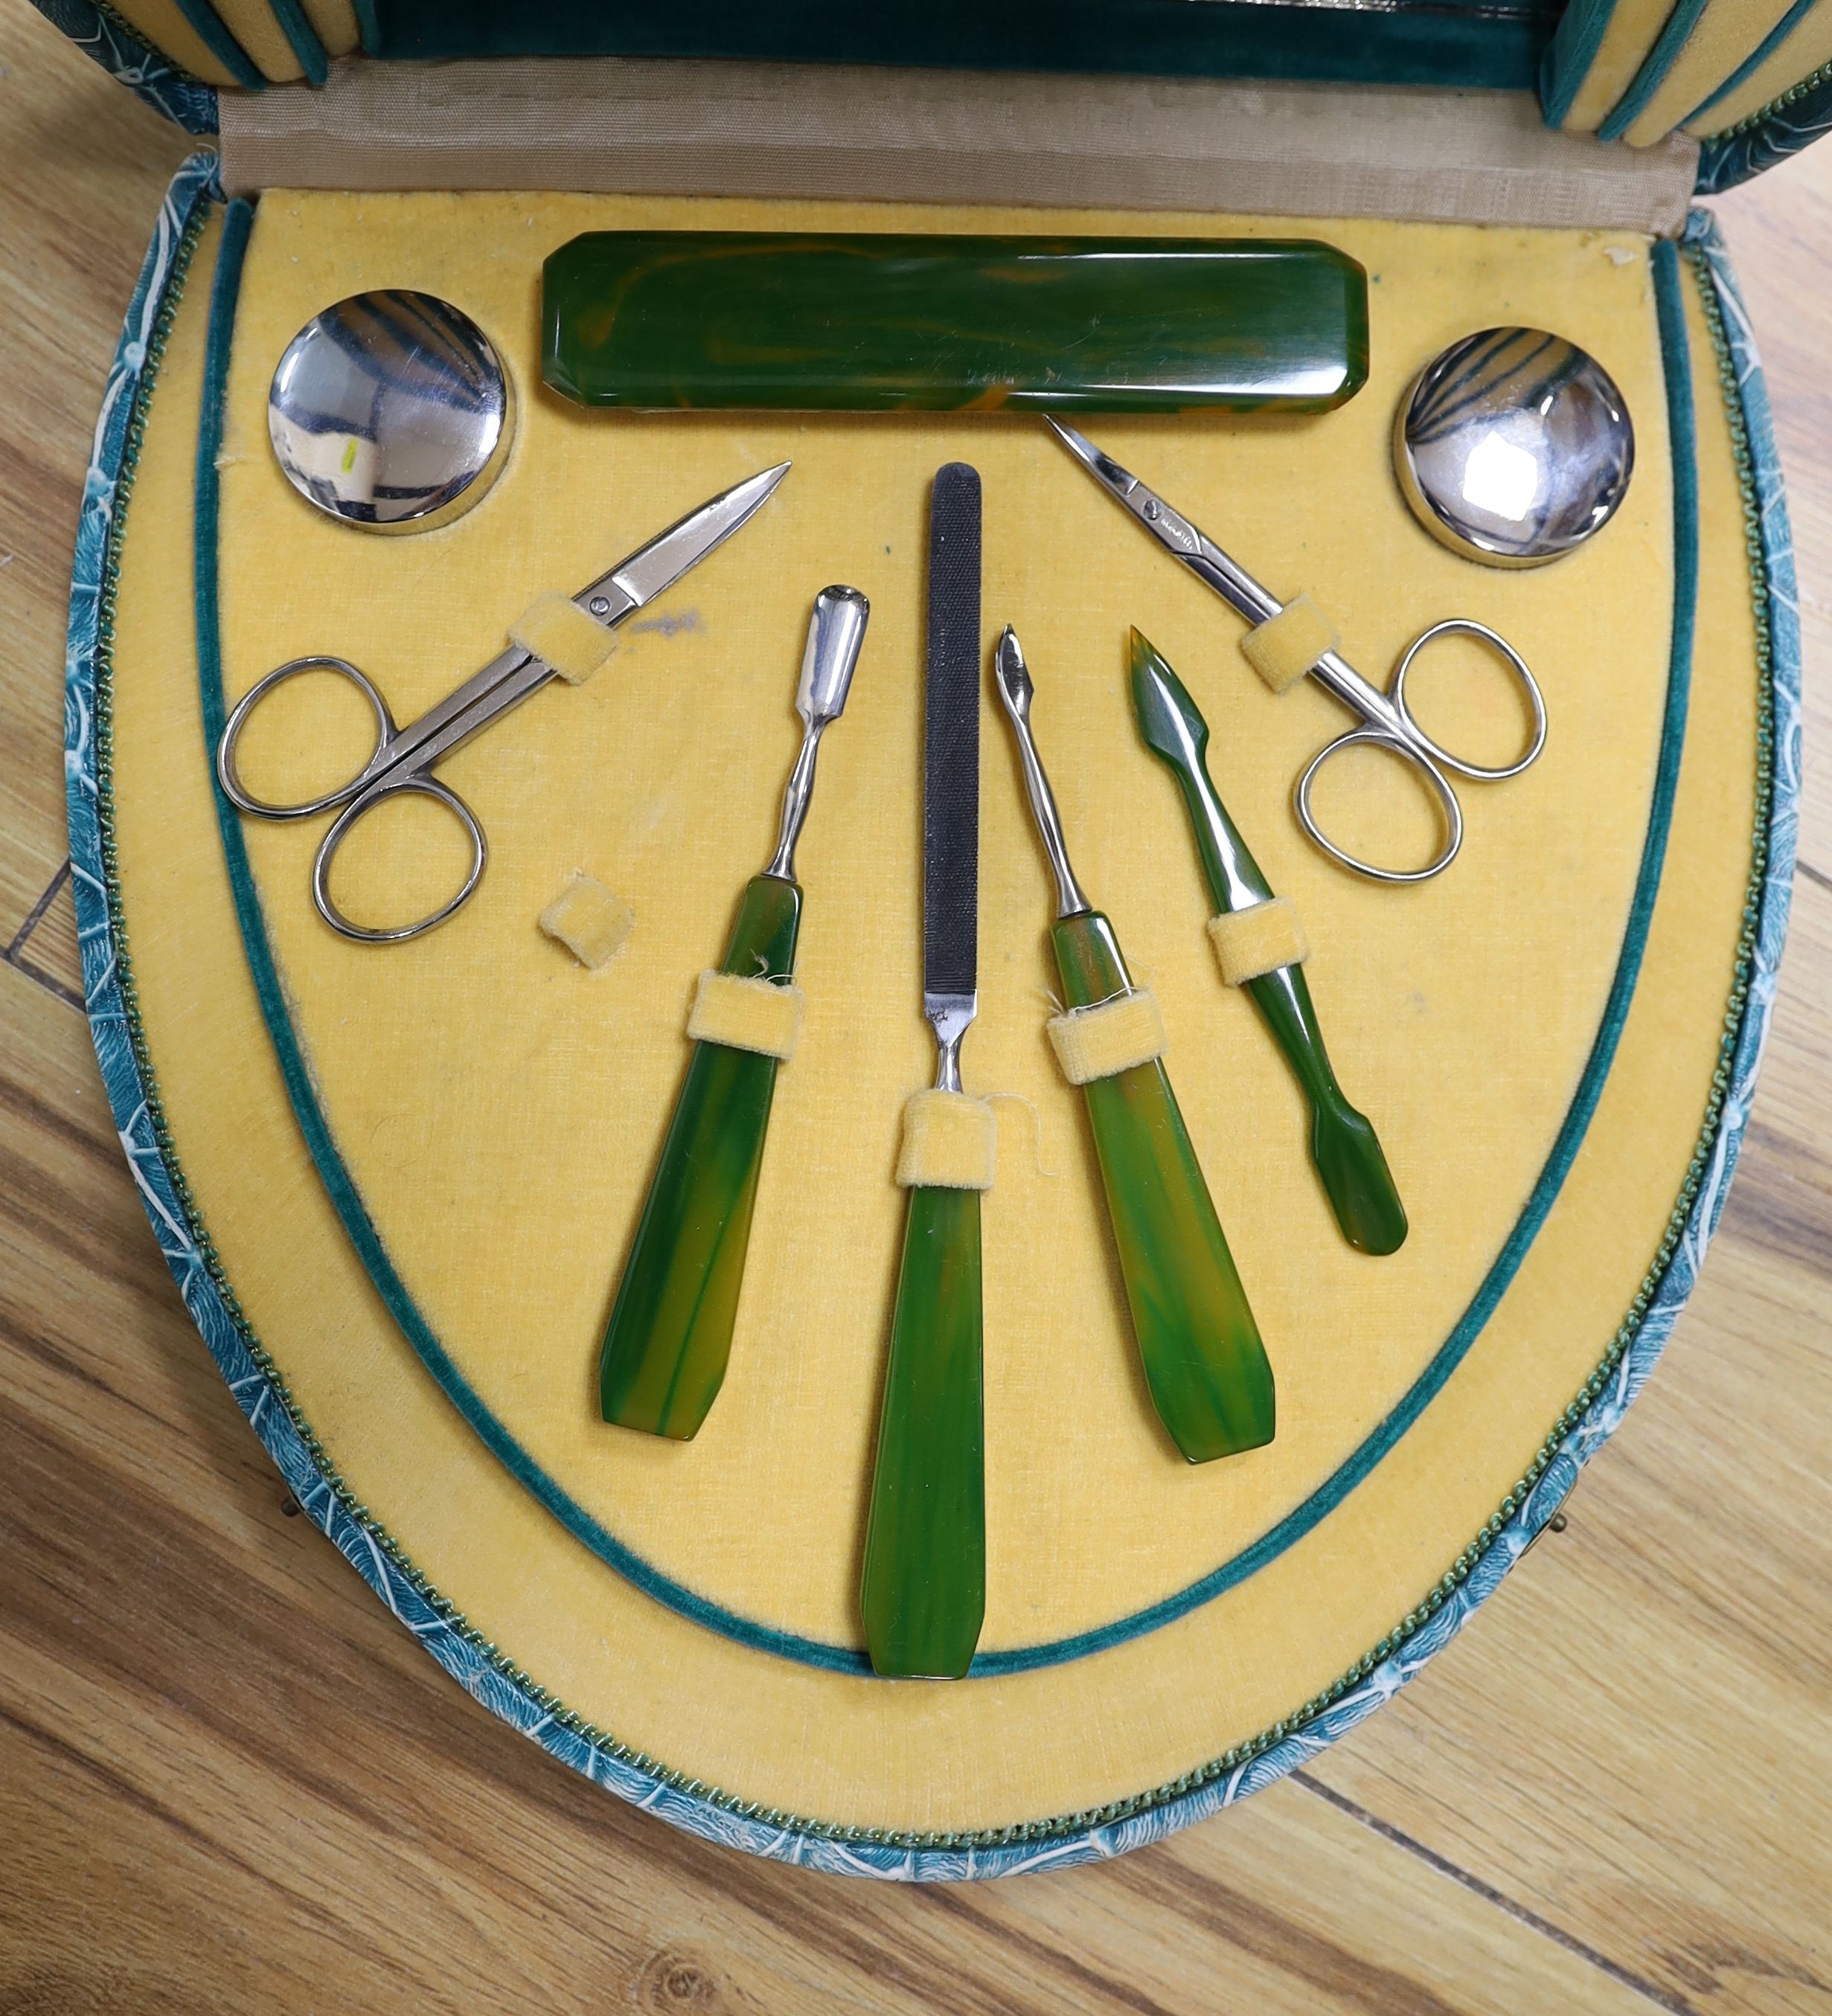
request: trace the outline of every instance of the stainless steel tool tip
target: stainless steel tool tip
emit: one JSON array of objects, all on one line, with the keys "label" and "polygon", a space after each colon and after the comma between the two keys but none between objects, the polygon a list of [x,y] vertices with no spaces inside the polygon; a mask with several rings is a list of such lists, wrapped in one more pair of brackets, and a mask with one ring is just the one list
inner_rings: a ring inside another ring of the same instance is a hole
[{"label": "stainless steel tool tip", "polygon": [[862,645],[870,612],[868,599],[855,588],[836,584],[823,589],[816,597],[808,632],[796,700],[797,711],[810,728],[824,725],[842,714]]},{"label": "stainless steel tool tip", "polygon": [[1008,624],[1001,633],[995,653],[995,668],[998,687],[1008,711],[1020,722],[1027,721],[1034,689],[1015,629]]}]

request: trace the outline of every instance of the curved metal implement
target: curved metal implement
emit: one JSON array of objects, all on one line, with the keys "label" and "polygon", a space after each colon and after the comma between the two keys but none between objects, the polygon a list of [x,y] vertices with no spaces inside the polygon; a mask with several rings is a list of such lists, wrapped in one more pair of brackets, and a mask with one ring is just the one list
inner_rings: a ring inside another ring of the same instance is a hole
[{"label": "curved metal implement", "polygon": [[[546,662],[511,645],[405,728],[398,727],[380,691],[369,676],[349,661],[328,654],[309,654],[276,668],[256,682],[230,712],[216,751],[215,772],[223,794],[244,815],[272,821],[302,819],[341,806],[315,855],[311,887],[318,913],[338,934],[356,942],[394,945],[423,935],[453,916],[474,892],[488,862],[488,844],[481,825],[464,801],[430,772],[444,758],[558,675]],[[330,891],[331,866],[353,827],[386,800],[404,793],[431,797],[452,811],[466,831],[472,848],[471,865],[456,893],[427,914],[398,927],[372,927],[358,923],[339,909]],[[377,731],[373,750],[354,776],[329,791],[287,805],[256,797],[242,782],[239,762],[241,740],[251,720],[279,686],[313,670],[329,672],[354,685],[370,705]],[[752,477],[701,506],[578,592],[572,600],[609,629],[664,591],[743,525],[770,495],[791,466],[786,462]]]},{"label": "curved metal implement", "polygon": [[[1449,773],[1474,782],[1496,782],[1518,775],[1538,759],[1548,733],[1546,709],[1537,682],[1522,656],[1492,628],[1470,619],[1450,618],[1430,626],[1406,649],[1385,692],[1375,687],[1335,651],[1326,653],[1310,668],[1310,675],[1360,719],[1361,725],[1326,746],[1301,772],[1293,788],[1296,815],[1307,835],[1338,864],[1369,879],[1394,884],[1415,883],[1432,878],[1449,866],[1461,848],[1464,820]],[[1494,648],[1524,693],[1533,721],[1528,746],[1515,761],[1496,767],[1476,764],[1446,749],[1419,724],[1405,697],[1405,680],[1418,655],[1430,643],[1452,634],[1468,635]],[[1416,769],[1437,807],[1442,829],[1441,851],[1423,868],[1397,870],[1362,860],[1328,837],[1315,819],[1312,800],[1316,777],[1330,758],[1355,746],[1381,747]],[[1280,602],[1189,520],[1074,429],[1051,417],[1049,424],[1078,461],[1164,545],[1250,622],[1257,625],[1281,613]]]}]

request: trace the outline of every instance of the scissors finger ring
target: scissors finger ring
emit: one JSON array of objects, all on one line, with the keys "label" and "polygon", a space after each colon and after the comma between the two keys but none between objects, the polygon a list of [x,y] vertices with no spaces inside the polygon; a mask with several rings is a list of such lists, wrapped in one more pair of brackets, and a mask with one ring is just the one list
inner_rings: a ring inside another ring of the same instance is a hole
[{"label": "scissors finger ring", "polygon": [[[344,658],[324,654],[312,654],[290,661],[268,672],[243,695],[228,718],[218,749],[216,769],[222,790],[233,805],[246,814],[269,819],[285,820],[311,816],[353,797],[362,788],[387,747],[398,736],[396,725],[382,693],[363,671]],[[331,671],[353,684],[368,701],[375,719],[377,734],[373,749],[353,777],[326,794],[294,804],[276,804],[254,797],[241,783],[236,759],[240,737],[254,711],[276,687],[301,674],[317,670]]]},{"label": "scissors finger ring", "polygon": [[[350,801],[324,835],[314,859],[312,887],[315,906],[326,923],[346,938],[368,944],[398,943],[420,936],[447,920],[467,901],[482,877],[488,861],[488,844],[483,829],[467,803],[442,781],[425,772],[404,772],[389,776]],[[471,862],[460,887],[449,899],[421,918],[398,927],[373,928],[356,923],[337,906],[330,891],[331,866],[341,847],[356,824],[389,797],[407,793],[431,797],[449,809],[464,827],[471,844]]]},{"label": "scissors finger ring", "polygon": [[[1351,730],[1320,750],[1299,776],[1294,791],[1294,809],[1300,826],[1314,843],[1337,863],[1366,878],[1394,884],[1413,884],[1430,880],[1449,866],[1459,851],[1463,836],[1462,814],[1454,790],[1437,764],[1411,743],[1377,726],[1369,725]],[[1415,769],[1431,790],[1441,819],[1444,837],[1441,850],[1429,863],[1416,869],[1399,870],[1369,862],[1348,852],[1329,837],[1314,817],[1311,794],[1317,776],[1330,760],[1348,748],[1361,746],[1383,749]]]},{"label": "scissors finger ring", "polygon": [[[1392,703],[1423,751],[1439,765],[1472,781],[1493,782],[1510,779],[1527,769],[1541,754],[1547,735],[1547,715],[1543,697],[1534,675],[1521,655],[1496,632],[1480,622],[1461,617],[1441,620],[1421,632],[1405,650],[1396,669],[1389,690]],[[1427,644],[1449,635],[1466,635],[1490,646],[1507,666],[1527,697],[1533,717],[1533,731],[1525,753],[1511,764],[1495,768],[1473,764],[1448,751],[1422,728],[1405,697],[1405,680],[1415,660]]]}]

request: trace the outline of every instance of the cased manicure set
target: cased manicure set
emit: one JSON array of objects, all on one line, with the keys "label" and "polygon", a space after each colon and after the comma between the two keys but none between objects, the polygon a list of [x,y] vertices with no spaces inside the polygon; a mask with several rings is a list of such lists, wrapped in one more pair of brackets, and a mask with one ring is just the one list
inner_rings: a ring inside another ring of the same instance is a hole
[{"label": "cased manicure set", "polygon": [[[1260,201],[1247,144],[1219,139],[1221,199],[1170,200],[1141,164],[1292,88],[1032,74],[996,121],[971,71],[765,68],[745,144],[590,195],[607,157],[492,124],[489,61],[422,26],[391,81],[451,55],[444,112],[402,99],[404,131],[467,114],[477,149],[553,148],[507,185],[402,190],[364,140],[341,195],[286,106],[341,107],[337,70],[225,114],[227,171],[186,170],[124,373],[92,600],[73,633],[73,808],[92,1017],[146,1132],[123,1130],[200,1325],[312,1513],[473,1690],[618,1791],[745,1848],[873,1873],[962,1876],[1112,1852],[1223,1804],[1397,1681],[1542,1525],[1680,1283],[1675,1258],[1740,1119],[1780,929],[1765,908],[1791,776],[1791,659],[1765,414],[1730,281],[1662,154],[1578,175],[1568,93],[1516,191],[1413,164],[1405,105],[1318,79],[1349,119],[1394,121],[1384,216],[1318,132],[1316,201]],[[666,128],[697,69],[605,49],[606,74]],[[825,77],[851,167],[819,159],[787,96]],[[1548,70],[1598,98],[1623,56],[1607,40]],[[1030,91],[1077,167],[1040,182]],[[730,115],[725,63],[682,131]]]}]

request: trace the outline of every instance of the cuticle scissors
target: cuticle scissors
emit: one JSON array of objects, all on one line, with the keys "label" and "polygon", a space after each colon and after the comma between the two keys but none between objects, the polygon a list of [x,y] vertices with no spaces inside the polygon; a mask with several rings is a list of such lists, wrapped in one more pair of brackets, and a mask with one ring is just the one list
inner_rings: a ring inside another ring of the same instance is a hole
[{"label": "cuticle scissors", "polygon": [[[343,937],[366,944],[394,944],[418,938],[447,920],[470,899],[483,874],[489,852],[483,827],[463,798],[431,773],[435,765],[558,675],[546,662],[513,644],[404,728],[398,726],[379,688],[359,668],[341,657],[314,653],[269,671],[243,696],[227,718],[216,752],[215,772],[224,795],[244,815],[276,822],[303,819],[341,806],[315,853],[311,884],[314,902],[323,920]],[[384,800],[407,793],[432,797],[455,814],[471,840],[470,869],[454,896],[426,916],[404,926],[376,929],[357,923],[339,909],[330,894],[329,874],[338,851],[358,822]],[[256,709],[274,689],[295,676],[316,670],[333,672],[357,686],[374,715],[377,738],[372,754],[355,776],[332,791],[289,805],[258,799],[243,786],[236,761],[241,735]],[[790,466],[787,461],[753,476],[700,506],[631,554],[572,599],[604,627],[611,628],[668,588],[745,524],[773,491]]]},{"label": "cuticle scissors", "polygon": [[[1313,842],[1339,864],[1367,878],[1393,884],[1419,883],[1437,876],[1455,860],[1462,843],[1464,818],[1448,772],[1474,782],[1499,782],[1520,774],[1539,757],[1546,740],[1547,713],[1538,684],[1522,656],[1492,628],[1472,619],[1453,617],[1428,626],[1404,651],[1385,692],[1374,686],[1333,650],[1309,668],[1311,675],[1361,720],[1361,725],[1325,745],[1303,770],[1294,785],[1294,808],[1300,826]],[[1382,747],[1418,769],[1434,795],[1444,823],[1444,844],[1438,855],[1421,869],[1396,870],[1361,860],[1333,841],[1317,823],[1311,804],[1316,777],[1331,758],[1355,746]],[[1419,725],[1405,700],[1405,680],[1416,657],[1430,643],[1452,634],[1473,636],[1491,646],[1517,680],[1529,703],[1534,728],[1525,753],[1511,764],[1493,767],[1473,764],[1444,748]],[[1073,428],[1051,416],[1048,423],[1062,442],[1093,476],[1177,558],[1253,625],[1279,614],[1282,605],[1200,530]]]}]

